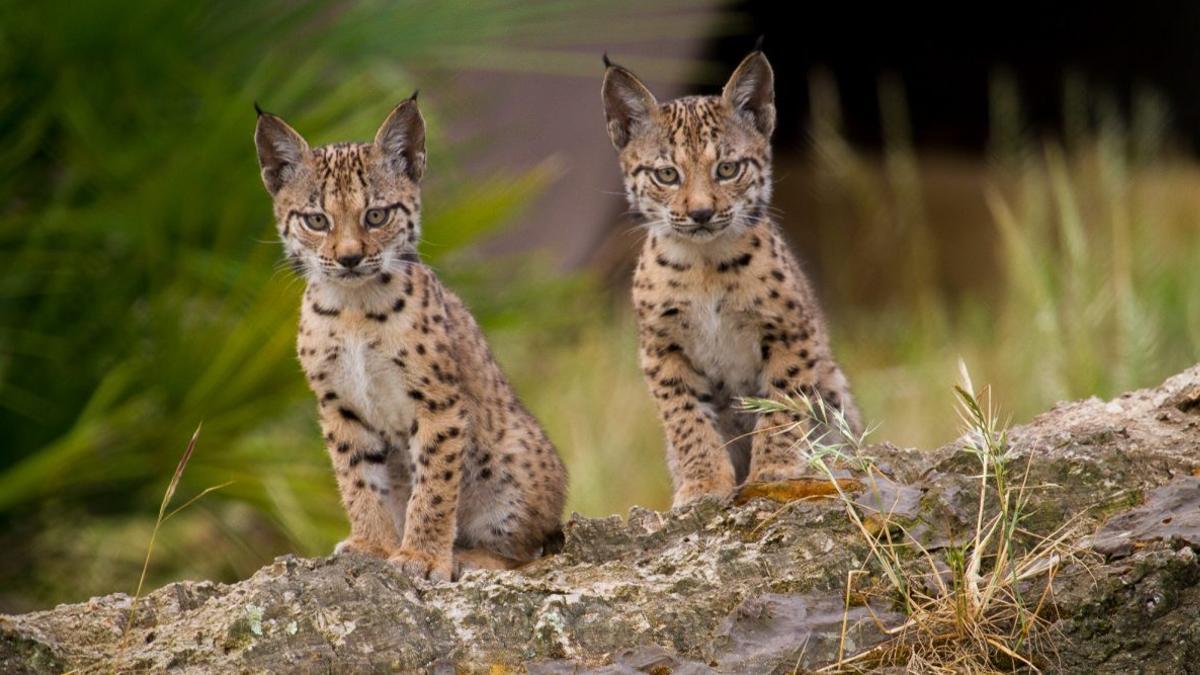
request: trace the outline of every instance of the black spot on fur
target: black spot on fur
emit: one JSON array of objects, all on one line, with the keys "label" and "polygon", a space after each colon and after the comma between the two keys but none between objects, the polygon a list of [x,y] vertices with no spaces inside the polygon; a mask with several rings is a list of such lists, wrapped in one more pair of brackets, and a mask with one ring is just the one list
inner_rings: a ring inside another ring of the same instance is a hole
[{"label": "black spot on fur", "polygon": [[746,253],[731,260],[723,261],[717,265],[717,272],[722,273],[737,270],[748,265],[752,259],[752,253]]}]

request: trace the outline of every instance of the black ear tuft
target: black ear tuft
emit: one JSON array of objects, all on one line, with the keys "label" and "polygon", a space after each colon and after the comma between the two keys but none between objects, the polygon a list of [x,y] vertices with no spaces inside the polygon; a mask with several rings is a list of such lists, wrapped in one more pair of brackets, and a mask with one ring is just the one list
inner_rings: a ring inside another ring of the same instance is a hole
[{"label": "black ear tuft", "polygon": [[752,51],[757,52],[762,52],[765,35],[760,34],[757,38],[754,47]]},{"label": "black ear tuft", "polygon": [[411,95],[408,100],[413,101],[417,101],[419,93],[419,89],[415,89]]},{"label": "black ear tuft", "polygon": [[614,65],[605,51],[602,56],[603,63],[606,68],[612,67]]},{"label": "black ear tuft", "polygon": [[254,101],[254,106],[257,116],[261,117],[263,115],[267,113],[260,107],[257,101]]}]

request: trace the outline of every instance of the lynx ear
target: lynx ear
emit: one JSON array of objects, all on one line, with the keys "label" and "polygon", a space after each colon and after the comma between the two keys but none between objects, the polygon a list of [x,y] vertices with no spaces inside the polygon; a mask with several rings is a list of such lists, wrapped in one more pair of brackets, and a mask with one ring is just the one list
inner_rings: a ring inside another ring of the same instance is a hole
[{"label": "lynx ear", "polygon": [[658,107],[658,103],[653,95],[632,72],[618,65],[612,64],[605,55],[605,62],[607,69],[603,85],[603,96],[608,132],[614,146],[619,150],[623,149],[638,130],[649,122]]},{"label": "lynx ear", "polygon": [[725,101],[735,112],[745,115],[764,136],[770,136],[775,126],[775,116],[773,71],[765,55],[759,50],[755,50],[743,60],[725,85],[722,96]]},{"label": "lynx ear", "polygon": [[255,140],[262,179],[268,192],[274,195],[290,180],[294,177],[301,161],[309,147],[303,137],[278,116],[263,111],[256,105],[258,116],[255,134]]},{"label": "lynx ear", "polygon": [[417,91],[410,98],[403,101],[394,109],[378,130],[374,142],[387,163],[394,171],[403,173],[414,181],[421,181],[426,165],[425,140],[425,125],[417,104]]}]

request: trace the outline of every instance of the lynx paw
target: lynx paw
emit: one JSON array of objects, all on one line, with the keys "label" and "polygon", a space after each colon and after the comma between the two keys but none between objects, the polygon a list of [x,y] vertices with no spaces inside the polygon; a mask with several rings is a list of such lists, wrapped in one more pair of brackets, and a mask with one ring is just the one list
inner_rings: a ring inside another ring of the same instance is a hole
[{"label": "lynx paw", "polygon": [[453,557],[448,550],[445,555],[437,556],[410,548],[401,548],[392,553],[388,560],[407,576],[435,581],[451,581],[454,564]]},{"label": "lynx paw", "polygon": [[334,555],[351,554],[357,554],[381,558],[387,558],[388,554],[384,549],[362,538],[351,536],[335,545]]},{"label": "lynx paw", "polygon": [[734,493],[735,485],[730,481],[706,480],[704,481],[691,481],[683,483],[675,492],[672,508],[677,508],[689,504],[707,496],[714,496],[724,500]]}]

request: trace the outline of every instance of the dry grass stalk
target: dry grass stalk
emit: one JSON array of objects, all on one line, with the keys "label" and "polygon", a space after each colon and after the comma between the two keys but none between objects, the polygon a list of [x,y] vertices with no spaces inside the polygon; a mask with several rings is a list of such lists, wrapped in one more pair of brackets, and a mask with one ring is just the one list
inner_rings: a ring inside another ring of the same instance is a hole
[{"label": "dry grass stalk", "polygon": [[[979,487],[972,534],[966,543],[939,551],[927,550],[887,513],[879,513],[882,523],[865,520],[835,473],[835,465],[846,465],[864,474],[863,482],[877,491],[879,470],[863,451],[867,433],[853,434],[840,411],[826,407],[823,401],[802,396],[778,401],[746,398],[742,408],[753,413],[800,412],[836,432],[817,439],[806,433],[796,446],[827,479],[868,548],[870,559],[882,572],[882,583],[865,591],[867,596],[899,605],[908,617],[900,626],[880,626],[889,638],[872,648],[849,656],[844,652],[847,628],[844,618],[837,660],[818,672],[855,673],[894,667],[925,673],[988,673],[1027,669],[1038,673],[1040,664],[1052,661],[1053,579],[1068,562],[1081,562],[1073,543],[1078,533],[1073,519],[1048,536],[1038,536],[1020,527],[1028,512],[1030,491],[1028,467],[1016,481],[1011,471],[1012,456],[1004,426],[1000,424],[988,390],[977,394],[964,366],[961,385],[956,388],[964,428],[961,450],[979,461]],[[845,593],[847,618],[856,579],[872,577],[868,569],[850,570]],[[1029,588],[1042,588],[1035,598],[1024,597]],[[781,431],[795,432],[803,422]]]},{"label": "dry grass stalk", "polygon": [[131,602],[129,615],[124,627],[113,662],[115,672],[126,647],[131,628],[135,625],[139,601],[141,597],[157,537],[161,527],[170,518],[211,492],[218,490],[230,485],[232,481],[206,488],[180,506],[168,512],[167,509],[178,487],[184,472],[194,452],[202,425],[198,425],[178,463],[161,501],[157,516],[147,548],[135,593]]}]

